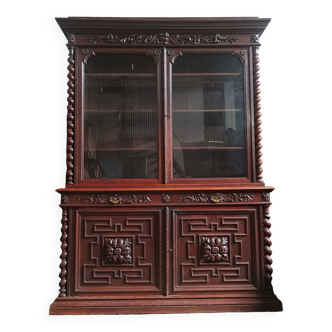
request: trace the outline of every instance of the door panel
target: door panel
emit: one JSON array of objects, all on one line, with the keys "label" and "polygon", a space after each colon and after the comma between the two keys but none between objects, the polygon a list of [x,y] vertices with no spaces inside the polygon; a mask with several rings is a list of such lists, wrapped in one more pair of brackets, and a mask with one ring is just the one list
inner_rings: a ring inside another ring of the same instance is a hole
[{"label": "door panel", "polygon": [[162,269],[165,264],[162,258],[162,246],[164,242],[162,235],[162,209],[155,208],[143,209],[83,209],[76,210],[76,223],[77,235],[76,239],[75,292],[83,295],[102,292],[108,294],[126,295],[144,293],[160,294],[162,290]]},{"label": "door panel", "polygon": [[234,209],[225,207],[218,209],[198,209],[172,209],[172,282],[171,289],[174,294],[181,292],[213,292],[214,296],[218,292],[230,290],[247,291],[257,291],[259,287],[259,254],[256,242],[259,238],[257,210],[253,208],[246,208],[238,207]]}]

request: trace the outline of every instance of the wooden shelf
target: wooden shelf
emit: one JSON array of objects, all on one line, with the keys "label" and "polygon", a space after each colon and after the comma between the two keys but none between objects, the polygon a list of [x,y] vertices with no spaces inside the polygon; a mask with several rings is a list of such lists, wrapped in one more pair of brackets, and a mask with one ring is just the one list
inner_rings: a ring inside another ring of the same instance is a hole
[{"label": "wooden shelf", "polygon": [[183,112],[225,112],[238,111],[242,111],[242,109],[208,109],[206,110],[174,110],[172,111],[178,113]]},{"label": "wooden shelf", "polygon": [[214,146],[210,146],[208,147],[173,147],[173,150],[206,150],[210,149],[219,150],[242,150],[245,148],[243,147],[238,147],[220,146],[221,147]]},{"label": "wooden shelf", "polygon": [[[153,151],[157,152],[157,148],[124,148],[98,148],[94,151],[114,152],[119,151]],[[89,150],[85,150],[85,152],[89,152]]]},{"label": "wooden shelf", "polygon": [[88,77],[133,77],[138,78],[143,77],[141,78],[149,77],[156,77],[156,74],[144,73],[86,73],[85,76]]},{"label": "wooden shelf", "polygon": [[173,73],[172,76],[205,76],[238,76],[242,74],[240,73]]},{"label": "wooden shelf", "polygon": [[120,113],[129,112],[135,111],[136,112],[152,113],[156,113],[158,111],[156,110],[150,110],[142,109],[124,110],[103,110],[105,109],[99,110],[97,109],[87,110],[85,108],[84,113],[117,113],[122,112]]}]

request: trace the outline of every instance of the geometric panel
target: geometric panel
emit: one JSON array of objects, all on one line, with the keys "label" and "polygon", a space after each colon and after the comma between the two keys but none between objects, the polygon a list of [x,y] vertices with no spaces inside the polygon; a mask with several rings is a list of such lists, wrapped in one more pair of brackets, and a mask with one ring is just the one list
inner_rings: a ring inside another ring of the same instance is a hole
[{"label": "geometric panel", "polygon": [[210,292],[214,294],[219,291],[231,290],[248,291],[257,291],[257,276],[259,272],[259,260],[255,257],[256,252],[255,237],[258,231],[258,221],[255,208],[247,208],[241,211],[240,206],[235,209],[229,208],[208,209],[179,208],[173,209],[172,226],[173,251],[172,260],[172,289],[173,293],[184,292]]},{"label": "geometric panel", "polygon": [[98,208],[92,209],[80,208],[76,217],[77,236],[75,276],[75,291],[83,295],[82,293],[120,293],[151,292],[160,293],[161,263],[161,217],[161,210],[157,208],[139,209],[120,209]]}]

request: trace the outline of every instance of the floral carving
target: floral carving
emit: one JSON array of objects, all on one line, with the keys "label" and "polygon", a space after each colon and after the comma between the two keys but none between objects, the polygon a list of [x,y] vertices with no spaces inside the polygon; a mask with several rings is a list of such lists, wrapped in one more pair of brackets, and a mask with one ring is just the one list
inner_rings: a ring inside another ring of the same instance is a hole
[{"label": "floral carving", "polygon": [[225,43],[231,43],[236,42],[239,38],[229,35],[223,36],[219,34],[205,35],[181,34],[171,34],[167,32],[153,35],[149,34],[118,34],[96,35],[91,35],[87,38],[90,42],[95,44],[98,42],[105,42],[109,44],[218,44],[222,42]]},{"label": "floral carving", "polygon": [[228,238],[226,237],[202,237],[201,240],[201,262],[206,263],[212,263],[229,262],[229,255]]},{"label": "floral carving", "polygon": [[67,36],[68,44],[74,44],[76,43],[76,39],[74,34],[70,34]]},{"label": "floral carving", "polygon": [[64,204],[68,204],[69,202],[69,200],[68,195],[62,195],[61,198],[61,203]]},{"label": "floral carving", "polygon": [[259,35],[257,34],[253,34],[252,37],[252,43],[259,43]]},{"label": "floral carving", "polygon": [[262,193],[262,201],[265,201],[270,202],[270,194],[268,193]]},{"label": "floral carving", "polygon": [[170,203],[170,196],[165,194],[163,194],[162,197],[162,201],[165,203]]},{"label": "floral carving", "polygon": [[120,238],[105,238],[104,241],[103,255],[104,263],[109,264],[132,264],[133,259],[132,256],[132,242],[127,238],[124,239]]},{"label": "floral carving", "polygon": [[154,200],[150,197],[148,196],[136,195],[119,195],[115,194],[111,196],[102,195],[90,196],[81,197],[77,199],[77,202],[79,202],[83,204],[127,204],[144,203],[148,203]]},{"label": "floral carving", "polygon": [[211,202],[216,203],[230,203],[242,202],[242,201],[246,202],[250,201],[254,199],[254,195],[244,194],[237,194],[233,193],[229,194],[216,193],[208,195],[203,193],[202,194],[183,196],[179,197],[179,201],[185,203],[207,203]]},{"label": "floral carving", "polygon": [[179,199],[180,202],[187,203],[208,203],[209,201],[209,196],[208,196],[205,194],[199,194],[195,195],[190,195],[182,197],[182,195]]}]

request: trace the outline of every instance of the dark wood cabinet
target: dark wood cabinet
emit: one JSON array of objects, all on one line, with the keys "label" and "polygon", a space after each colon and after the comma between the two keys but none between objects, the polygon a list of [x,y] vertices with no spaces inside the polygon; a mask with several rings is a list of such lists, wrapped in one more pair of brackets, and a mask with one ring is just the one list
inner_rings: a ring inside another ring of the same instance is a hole
[{"label": "dark wood cabinet", "polygon": [[66,187],[57,190],[61,195],[62,219],[60,293],[50,308],[50,314],[112,314],[243,311],[281,311],[283,306],[273,292],[269,209],[272,187],[265,186],[262,175],[259,63],[259,38],[271,19],[247,18],[73,18],[56,18],[68,41],[68,98]]}]

